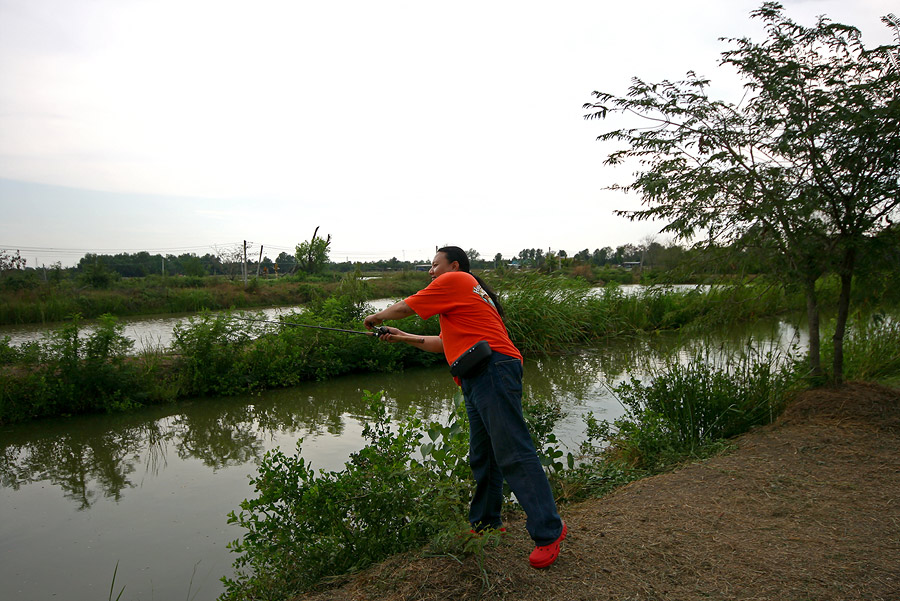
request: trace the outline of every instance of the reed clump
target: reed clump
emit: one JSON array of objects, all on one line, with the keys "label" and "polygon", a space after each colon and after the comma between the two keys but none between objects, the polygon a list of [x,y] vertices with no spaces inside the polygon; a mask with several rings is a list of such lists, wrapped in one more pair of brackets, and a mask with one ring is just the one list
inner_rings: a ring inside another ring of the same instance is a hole
[{"label": "reed clump", "polygon": [[642,293],[626,293],[623,288],[615,284],[599,289],[591,287],[586,281],[529,273],[509,276],[494,284],[501,290],[501,298],[506,314],[506,324],[512,339],[523,352],[545,352],[591,343],[609,336],[638,334],[666,330],[715,327],[780,315],[797,309],[796,300],[787,296],[778,288],[754,285],[697,287],[677,290],[661,286],[646,288]]}]

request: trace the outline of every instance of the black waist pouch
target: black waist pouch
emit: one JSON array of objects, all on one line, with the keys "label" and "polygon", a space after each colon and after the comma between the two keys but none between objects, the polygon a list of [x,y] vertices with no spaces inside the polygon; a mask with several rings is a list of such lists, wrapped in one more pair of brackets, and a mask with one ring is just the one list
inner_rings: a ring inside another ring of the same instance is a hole
[{"label": "black waist pouch", "polygon": [[452,376],[462,378],[470,378],[479,375],[490,361],[492,351],[487,341],[480,341],[467,350],[455,361],[450,365],[450,372]]}]

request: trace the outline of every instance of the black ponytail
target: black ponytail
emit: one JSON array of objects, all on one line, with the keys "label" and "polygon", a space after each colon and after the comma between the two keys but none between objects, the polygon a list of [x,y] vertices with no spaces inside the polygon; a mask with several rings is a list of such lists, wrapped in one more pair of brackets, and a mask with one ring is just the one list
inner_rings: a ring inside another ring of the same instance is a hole
[{"label": "black ponytail", "polygon": [[466,272],[473,276],[481,287],[490,297],[501,318],[505,317],[502,307],[496,294],[478,275],[471,273],[471,269],[469,257],[462,248],[454,246],[445,246],[436,251],[444,253],[450,263],[456,261],[459,265],[460,271]]}]

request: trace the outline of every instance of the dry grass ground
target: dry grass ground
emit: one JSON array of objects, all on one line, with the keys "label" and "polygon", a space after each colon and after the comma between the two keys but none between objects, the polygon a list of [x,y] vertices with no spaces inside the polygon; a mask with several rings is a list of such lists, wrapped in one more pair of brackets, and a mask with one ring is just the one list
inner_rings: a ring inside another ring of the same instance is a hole
[{"label": "dry grass ground", "polygon": [[508,522],[510,533],[498,547],[487,549],[481,564],[475,555],[463,559],[429,558],[414,554],[400,555],[346,580],[338,586],[302,597],[310,601],[497,599],[536,600],[800,600],[835,601],[900,599],[900,391],[874,385],[853,383],[836,389],[818,389],[803,393],[775,423],[740,437],[735,451],[627,486],[604,498],[560,508],[571,529],[559,560],[549,570],[537,571],[528,567],[527,556],[531,548],[521,520]]}]

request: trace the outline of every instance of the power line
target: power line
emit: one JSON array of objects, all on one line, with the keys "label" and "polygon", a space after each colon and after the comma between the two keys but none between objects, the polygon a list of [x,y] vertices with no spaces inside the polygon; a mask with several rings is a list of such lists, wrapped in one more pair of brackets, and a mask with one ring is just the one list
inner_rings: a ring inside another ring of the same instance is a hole
[{"label": "power line", "polygon": [[[236,241],[196,245],[187,245],[164,247],[125,248],[119,247],[91,248],[80,247],[38,246],[0,243],[0,251],[16,251],[35,267],[45,264],[59,262],[72,266],[80,259],[88,255],[102,255],[108,257],[113,255],[146,253],[153,255],[193,254],[198,255],[209,254],[218,255],[228,249],[242,248],[244,241]],[[387,260],[398,257],[405,259],[410,256],[415,260],[430,257],[431,249],[330,249],[331,260],[335,262],[349,261],[356,262],[365,262]],[[262,246],[264,250],[277,255],[285,253],[293,256],[297,245],[260,244],[247,240],[248,248],[258,248]]]},{"label": "power line", "polygon": [[224,243],[207,245],[189,246],[182,246],[166,248],[80,248],[48,247],[26,246],[0,243],[0,249],[11,250],[17,250],[21,252],[44,252],[58,254],[74,254],[79,253],[83,254],[90,253],[95,254],[110,253],[165,252],[184,251],[206,249],[212,249],[218,246],[230,246],[242,243],[232,242],[230,243]]}]

